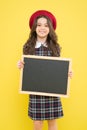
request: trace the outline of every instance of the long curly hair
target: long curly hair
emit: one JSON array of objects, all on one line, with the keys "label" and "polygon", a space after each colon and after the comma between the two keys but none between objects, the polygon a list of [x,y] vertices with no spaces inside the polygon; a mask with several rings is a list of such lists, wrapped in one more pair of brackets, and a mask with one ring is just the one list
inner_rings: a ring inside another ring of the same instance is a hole
[{"label": "long curly hair", "polygon": [[35,47],[37,39],[36,29],[37,25],[37,20],[42,17],[46,18],[47,19],[47,23],[49,28],[49,33],[47,37],[46,43],[48,47],[49,51],[50,49],[52,53],[52,56],[60,56],[61,48],[58,42],[58,38],[54,30],[51,22],[48,17],[44,16],[39,16],[39,18],[38,16],[36,20],[35,20],[31,30],[29,36],[28,40],[26,42],[23,47],[23,54],[28,55],[28,54],[33,55],[35,54]]}]

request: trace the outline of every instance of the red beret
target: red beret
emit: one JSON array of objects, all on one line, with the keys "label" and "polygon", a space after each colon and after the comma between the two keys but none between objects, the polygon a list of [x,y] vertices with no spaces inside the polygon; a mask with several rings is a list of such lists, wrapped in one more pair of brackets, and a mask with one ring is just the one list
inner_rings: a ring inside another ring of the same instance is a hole
[{"label": "red beret", "polygon": [[50,12],[45,10],[39,10],[35,12],[31,15],[29,22],[30,30],[32,28],[34,21],[37,17],[43,15],[41,16],[46,16],[51,20],[54,30],[56,29],[56,19],[54,15]]}]

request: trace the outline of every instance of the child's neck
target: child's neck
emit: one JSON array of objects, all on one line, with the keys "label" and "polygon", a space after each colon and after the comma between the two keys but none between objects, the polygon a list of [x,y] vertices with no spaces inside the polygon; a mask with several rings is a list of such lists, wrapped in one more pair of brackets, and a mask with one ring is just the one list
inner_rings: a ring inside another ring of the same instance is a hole
[{"label": "child's neck", "polygon": [[46,41],[46,38],[37,38],[37,41],[43,43],[47,42]]}]

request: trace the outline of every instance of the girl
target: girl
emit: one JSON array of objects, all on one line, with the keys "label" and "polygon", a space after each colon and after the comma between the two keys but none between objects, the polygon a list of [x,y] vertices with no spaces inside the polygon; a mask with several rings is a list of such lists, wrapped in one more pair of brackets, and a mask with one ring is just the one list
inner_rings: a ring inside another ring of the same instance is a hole
[{"label": "girl", "polygon": [[[55,32],[56,26],[56,21],[55,16],[51,13],[45,10],[39,10],[32,14],[32,15],[30,18],[29,24],[31,31],[29,37],[29,38],[25,44],[24,45],[23,50],[23,54],[26,55],[31,55],[48,56],[55,56],[59,57],[60,56],[60,52],[61,50],[60,46],[57,41],[57,36]],[[40,96],[38,95],[30,95],[28,114],[33,121],[34,125],[34,130],[42,130],[43,120],[47,120],[48,124],[48,130],[57,130],[57,126],[56,119],[62,117],[63,115],[63,111],[61,101],[59,97]],[[23,67],[24,65],[24,63],[20,60],[18,63],[18,67],[19,69]],[[71,76],[71,73],[69,73],[69,76]]]}]

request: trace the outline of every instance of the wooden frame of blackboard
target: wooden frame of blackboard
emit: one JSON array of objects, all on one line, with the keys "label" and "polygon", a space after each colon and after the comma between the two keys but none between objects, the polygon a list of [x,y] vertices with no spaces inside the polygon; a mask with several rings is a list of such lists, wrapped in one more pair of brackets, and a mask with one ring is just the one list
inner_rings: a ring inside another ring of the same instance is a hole
[{"label": "wooden frame of blackboard", "polygon": [[[20,92],[24,94],[42,95],[44,96],[63,97],[68,97],[69,95],[69,80],[68,74],[71,68],[71,59],[67,58],[56,57],[44,56],[27,55],[22,55],[22,59],[24,63],[24,68],[21,69],[21,83]],[[56,85],[60,84],[59,86]],[[52,72],[52,73],[50,72],[51,70]],[[51,80],[53,79],[54,81]],[[48,74],[47,72],[48,70]],[[45,80],[45,84],[44,82]],[[52,86],[53,84],[53,88]],[[43,85],[44,84],[46,85]],[[42,86],[39,86],[40,85]],[[47,85],[49,86],[46,86]],[[55,87],[56,86],[56,89]]]}]

